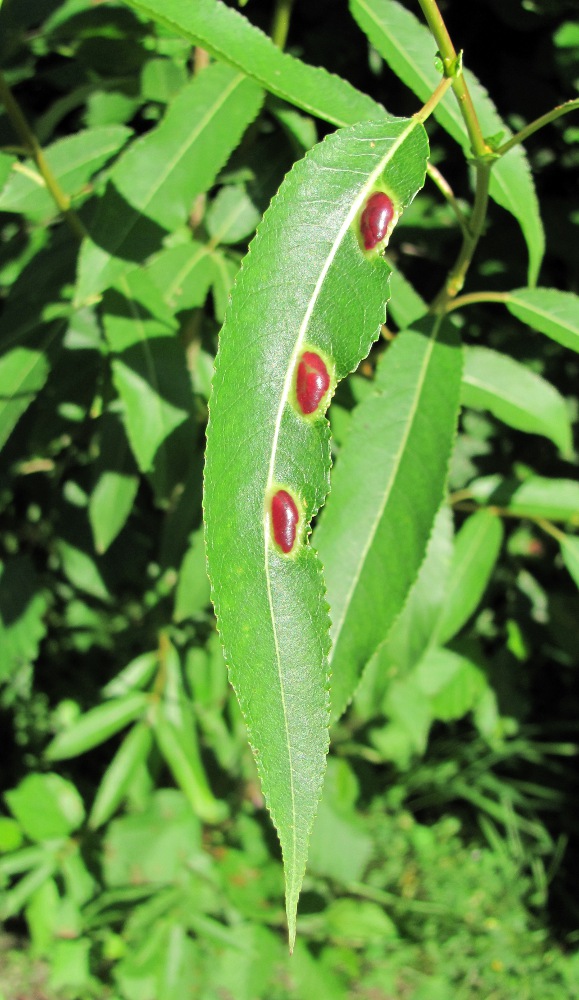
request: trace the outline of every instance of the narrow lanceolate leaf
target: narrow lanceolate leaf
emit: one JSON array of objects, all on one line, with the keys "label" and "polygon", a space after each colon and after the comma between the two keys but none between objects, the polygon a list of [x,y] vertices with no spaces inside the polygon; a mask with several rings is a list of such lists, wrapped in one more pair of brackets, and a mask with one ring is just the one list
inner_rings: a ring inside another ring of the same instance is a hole
[{"label": "narrow lanceolate leaf", "polygon": [[504,479],[497,474],[474,480],[468,487],[470,495],[479,502],[505,509],[513,516],[551,519],[579,524],[579,483],[569,479],[552,479],[534,475],[521,482],[514,479]]},{"label": "narrow lanceolate leaf", "polygon": [[499,554],[503,537],[503,528],[500,518],[486,509],[476,512],[465,522],[456,538],[449,582],[440,616],[435,633],[436,641],[442,645],[455,635],[475,611],[483,595]]},{"label": "narrow lanceolate leaf", "polygon": [[[426,101],[440,81],[440,75],[434,64],[435,43],[429,29],[411,13],[394,0],[350,0],[350,8],[355,18],[372,43],[397,75],[422,101]],[[529,256],[529,284],[535,284],[543,256],[545,240],[535,189],[527,157],[521,146],[516,146],[493,165],[489,192],[496,202],[513,214],[520,226],[526,242]],[[488,93],[473,74],[467,70],[464,74],[484,136],[489,136],[504,132],[505,141],[511,133],[500,117]],[[470,143],[459,107],[453,93],[449,91],[432,112],[443,128],[471,155]]]},{"label": "narrow lanceolate leaf", "polygon": [[77,300],[81,302],[101,292],[115,281],[129,262],[141,261],[159,249],[164,235],[187,221],[195,197],[208,189],[260,109],[263,95],[259,87],[240,73],[226,66],[215,64],[203,71],[177,95],[160,124],[131,145],[117,161],[90,231],[92,238],[84,242],[80,257]]},{"label": "narrow lanceolate leaf", "polygon": [[192,391],[182,347],[176,336],[176,323],[160,294],[143,270],[135,269],[120,279],[117,286],[106,293],[103,303],[105,332],[112,355],[113,380],[122,404],[122,416],[131,448],[141,472],[150,474],[159,496],[165,494],[173,472],[169,449],[171,436],[187,418],[192,408]]},{"label": "narrow lanceolate leaf", "polygon": [[82,716],[68,728],[59,733],[48,746],[45,753],[48,760],[61,760],[77,756],[104,742],[139,717],[144,715],[149,703],[148,695],[139,691],[100,705]]},{"label": "narrow lanceolate leaf", "polygon": [[353,695],[363,668],[384,639],[401,610],[422,563],[437,510],[443,498],[450,456],[455,438],[463,357],[453,326],[430,317],[398,336],[382,358],[376,373],[375,392],[356,408],[345,444],[341,449],[332,480],[332,491],[314,541],[324,566],[332,623],[332,716],[338,718]]},{"label": "narrow lanceolate leaf", "polygon": [[452,556],[453,530],[452,510],[444,502],[436,517],[424,560],[401,613],[390,630],[387,637],[365,667],[363,675],[354,697],[354,711],[357,718],[370,719],[383,714],[383,701],[394,678],[403,678],[419,660],[432,642],[434,627],[438,619],[443,601]]},{"label": "narrow lanceolate leaf", "polygon": [[381,106],[342,79],[320,68],[309,66],[282,51],[261,31],[255,27],[241,14],[218,0],[124,0],[127,4],[205,49],[220,60],[241,71],[272,93],[314,115],[339,126],[370,118],[378,118],[385,112]]},{"label": "narrow lanceolate leaf", "polygon": [[427,152],[426,132],[416,120],[393,119],[359,125],[331,136],[312,150],[289,174],[261,224],[237,280],[220,342],[210,408],[205,481],[206,540],[213,596],[232,681],[244,713],[268,805],[281,840],[286,873],[286,902],[291,943],[295,936],[296,906],[306,864],[307,845],[324,774],[329,719],[327,661],[329,622],[320,562],[307,542],[310,520],[326,498],[330,468],[329,429],[324,413],[333,387],[365,357],[384,320],[389,269],[379,250],[363,250],[359,221],[372,192],[387,190],[397,211],[406,206],[423,183]]},{"label": "narrow lanceolate leaf", "polygon": [[89,826],[95,830],[110,818],[123,800],[137,771],[145,762],[152,748],[153,738],[150,725],[143,720],[135,723],[125,738],[105,772],[95,797],[89,818]]},{"label": "narrow lanceolate leaf", "polygon": [[565,400],[550,383],[510,357],[484,347],[470,346],[465,350],[465,369],[463,378],[462,403],[477,409],[486,409],[510,426],[528,433],[540,434],[552,440],[566,458],[572,456],[572,430]]},{"label": "narrow lanceolate leaf", "polygon": [[513,315],[532,328],[546,335],[566,347],[579,352],[579,296],[572,293],[546,288],[522,288],[508,293],[506,299],[507,308]]}]

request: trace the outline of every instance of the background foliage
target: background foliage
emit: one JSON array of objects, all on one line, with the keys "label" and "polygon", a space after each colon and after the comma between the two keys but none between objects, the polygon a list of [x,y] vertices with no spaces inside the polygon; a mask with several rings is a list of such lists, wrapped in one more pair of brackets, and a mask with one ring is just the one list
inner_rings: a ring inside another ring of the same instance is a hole
[{"label": "background foliage", "polygon": [[[236,68],[208,59],[186,39],[120,3],[5,0],[0,10],[0,65],[75,215],[54,204],[6,113],[0,115],[0,443],[0,710],[3,741],[0,890],[6,928],[0,992],[7,1000],[34,988],[52,996],[160,1000],[175,996],[255,998],[319,997],[579,997],[576,792],[576,644],[579,504],[571,426],[577,415],[577,360],[568,349],[577,334],[576,306],[557,324],[561,298],[547,312],[553,340],[541,335],[537,304],[522,291],[505,302],[478,302],[455,314],[467,345],[460,426],[449,479],[450,503],[439,512],[422,567],[402,613],[371,660],[349,711],[332,729],[333,751],[311,844],[295,954],[287,958],[281,863],[237,703],[231,693],[210,607],[201,522],[202,462],[213,359],[231,285],[258,222],[288,169],[333,126],[373,114],[377,100],[396,116],[412,115],[420,105],[396,53],[389,66],[356,26],[346,2],[295,3],[288,51],[349,80],[369,97],[343,92],[339,114],[315,117],[269,94]],[[578,91],[579,37],[570,3],[478,0],[444,7],[452,36],[513,131]],[[540,286],[578,293],[577,120],[572,115],[533,135],[527,146],[547,235]],[[404,215],[389,250],[393,276],[389,331],[406,328],[437,292],[457,251],[458,235],[451,209],[430,182]],[[528,254],[514,215],[493,204],[465,291],[511,292],[527,285]],[[340,389],[330,411],[336,471],[348,437],[367,418],[388,352],[380,347]],[[427,124],[433,158],[465,210],[472,197],[463,154],[433,118]],[[329,100],[317,78],[297,69],[291,101]],[[251,0],[242,12],[269,32],[274,5]]]}]

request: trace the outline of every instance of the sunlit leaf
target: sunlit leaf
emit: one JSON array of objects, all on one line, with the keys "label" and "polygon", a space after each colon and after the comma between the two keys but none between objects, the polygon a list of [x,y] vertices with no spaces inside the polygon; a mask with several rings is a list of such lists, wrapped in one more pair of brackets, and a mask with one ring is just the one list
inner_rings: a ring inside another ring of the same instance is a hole
[{"label": "sunlit leaf", "polygon": [[[417,16],[394,0],[350,0],[350,10],[372,43],[404,83],[425,103],[440,81],[440,74],[435,65],[436,44],[428,28],[418,20]],[[528,161],[522,146],[516,146],[493,165],[490,183],[490,193],[496,202],[513,214],[520,226],[526,242],[529,256],[529,284],[536,282],[544,251],[545,239],[534,185]],[[464,73],[484,137],[503,132],[506,141],[511,132],[501,119],[488,92],[467,68]],[[468,156],[472,155],[470,142],[458,103],[453,93],[449,91],[435,108],[433,114],[442,127],[460,144]]]},{"label": "sunlit leaf", "polygon": [[332,623],[332,715],[339,718],[354,693],[361,671],[388,633],[401,610],[423,560],[434,520],[444,495],[450,457],[455,440],[463,356],[453,327],[430,317],[400,334],[384,355],[376,372],[375,391],[355,411],[345,444],[340,451],[332,481],[332,490],[314,541],[323,563]]},{"label": "sunlit leaf", "polygon": [[[367,353],[384,317],[388,267],[379,254],[362,252],[357,228],[361,211],[371,191],[384,183],[398,206],[407,205],[423,182],[427,147],[424,130],[416,120],[394,119],[388,122],[368,123],[331,135],[293,168],[264,218],[234,288],[230,311],[222,332],[210,407],[205,484],[205,510],[209,567],[214,601],[232,679],[247,723],[268,805],[280,836],[284,856],[290,941],[294,940],[296,906],[305,867],[308,840],[323,777],[328,738],[327,650],[329,625],[320,563],[307,542],[308,524],[326,497],[330,462],[328,425],[321,412],[303,417],[294,390],[297,366],[306,347],[327,359],[333,378],[343,378]],[[294,549],[287,554],[273,541],[271,510],[273,497],[281,488],[292,491],[299,519]]]},{"label": "sunlit leaf", "polygon": [[487,409],[510,426],[528,433],[541,434],[551,439],[567,459],[572,455],[572,429],[565,400],[551,384],[524,365],[505,355],[484,347],[471,346],[466,349],[462,396],[463,403],[476,409]]},{"label": "sunlit leaf", "polygon": [[357,121],[379,117],[383,112],[381,106],[340,78],[322,69],[306,65],[290,55],[281,51],[264,33],[249,23],[247,19],[237,11],[216,0],[197,0],[193,3],[184,3],[180,0],[124,0],[131,6],[206,50],[219,59],[252,78],[272,93],[307,112],[337,125],[353,124]]}]

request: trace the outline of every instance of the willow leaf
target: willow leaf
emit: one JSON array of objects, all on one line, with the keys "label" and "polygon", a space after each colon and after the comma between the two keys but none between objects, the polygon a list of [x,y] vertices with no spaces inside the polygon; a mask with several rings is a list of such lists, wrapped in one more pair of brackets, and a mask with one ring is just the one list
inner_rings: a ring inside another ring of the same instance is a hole
[{"label": "willow leaf", "polygon": [[206,50],[221,61],[241,71],[270,92],[309,113],[338,126],[352,124],[359,120],[380,117],[384,112],[382,106],[344,80],[321,68],[310,66],[282,51],[261,31],[255,27],[241,14],[218,0],[124,0],[128,5]]},{"label": "willow leaf", "polygon": [[[281,842],[286,874],[286,903],[291,944],[295,937],[296,907],[307,858],[307,845],[324,775],[329,715],[327,658],[329,625],[321,563],[307,541],[310,521],[325,499],[330,480],[329,426],[320,409],[304,418],[294,396],[296,371],[305,348],[326,358],[333,384],[355,368],[368,351],[384,320],[389,267],[378,252],[361,250],[358,220],[369,195],[375,188],[386,187],[396,205],[406,206],[423,183],[428,149],[425,130],[414,118],[361,123],[330,136],[292,169],[263,219],[236,282],[220,342],[210,407],[205,480],[206,541],[213,597],[231,678],[246,720],[266,799]],[[296,540],[288,555],[273,542],[270,512],[272,497],[279,488],[291,491],[300,513]]]},{"label": "willow leaf", "polygon": [[[421,100],[426,101],[440,81],[440,75],[435,65],[435,43],[429,30],[414,15],[395,0],[350,0],[351,12],[363,31],[396,74]],[[535,284],[543,256],[545,240],[535,189],[528,161],[523,146],[516,146],[494,164],[491,174],[490,193],[494,200],[516,218],[526,242],[529,256],[529,284]],[[465,77],[484,135],[488,136],[503,132],[505,140],[512,134],[500,117],[494,104],[486,90],[472,73],[465,69]],[[432,112],[440,124],[463,148],[467,156],[471,155],[470,143],[459,107],[454,94],[448,92]]]},{"label": "willow leaf", "polygon": [[332,480],[332,492],[314,540],[324,566],[332,621],[332,717],[338,718],[352,697],[362,670],[383,641],[401,610],[420,569],[437,512],[443,499],[450,457],[455,438],[462,369],[462,354],[454,327],[429,316],[399,335],[383,356],[376,372],[375,391],[357,407]]},{"label": "willow leaf", "polygon": [[130,145],[116,161],[90,228],[91,238],[84,241],[79,258],[77,300],[81,302],[99,294],[113,284],[132,262],[139,262],[159,250],[164,236],[186,221],[195,197],[212,186],[219,172],[260,110],[264,94],[251,80],[223,65],[213,64],[188,83],[172,101],[160,123]]},{"label": "willow leaf", "polygon": [[506,294],[506,306],[515,317],[564,346],[579,352],[579,295],[550,288],[524,288],[515,290]]}]

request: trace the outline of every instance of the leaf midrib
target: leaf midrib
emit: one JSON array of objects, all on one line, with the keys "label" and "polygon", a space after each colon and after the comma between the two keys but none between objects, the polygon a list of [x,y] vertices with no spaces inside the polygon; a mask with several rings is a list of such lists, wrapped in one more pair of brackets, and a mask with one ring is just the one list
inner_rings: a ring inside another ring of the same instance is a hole
[{"label": "leaf midrib", "polygon": [[[246,78],[244,74],[239,73],[220,94],[194,129],[188,134],[186,139],[172,159],[168,161],[163,172],[159,176],[156,183],[149,191],[146,199],[139,208],[132,206],[134,212],[125,228],[118,231],[118,239],[115,245],[115,250],[122,246],[127,237],[132,231],[140,218],[144,215],[169,175],[186,151],[196,142],[203,131],[211,122],[214,117],[224,104],[236,87],[243,83]],[[114,174],[110,180],[115,183]]]},{"label": "leaf midrib", "polygon": [[359,583],[367,557],[390,497],[416,416],[426,376],[442,321],[442,317],[437,317],[423,362],[408,420],[406,430],[400,442],[382,500],[361,554],[357,569],[353,576],[351,585],[344,603],[340,619],[333,622],[332,651],[330,655],[331,660],[337,647],[344,623],[355,592]]},{"label": "leaf midrib", "polygon": [[[520,298],[515,294],[509,294],[506,301],[507,305],[511,303],[516,305],[549,322],[549,324],[567,331],[572,334],[577,335],[578,331],[577,326],[568,325],[559,318],[558,314],[546,311],[525,300]],[[540,291],[540,289],[530,289],[530,291]]]},{"label": "leaf midrib", "polygon": [[[343,240],[369,190],[406,139],[419,123],[416,119],[411,119],[408,125],[398,137],[370,175],[354,201],[341,226],[329,252],[305,312],[287,370],[275,423],[265,496],[270,497],[273,486],[277,447],[283,414],[288,401],[298,355],[305,338],[311,316],[324,284],[325,279]],[[283,716],[289,765],[292,824],[292,857],[296,858],[297,848],[297,825],[295,821],[296,812],[293,773],[292,749],[289,737],[288,716],[278,637],[273,605],[269,560],[271,545],[269,518],[264,506],[264,568],[267,590],[268,605],[272,626]],[[292,864],[292,893],[288,892],[288,898],[293,898],[295,877]]]}]

